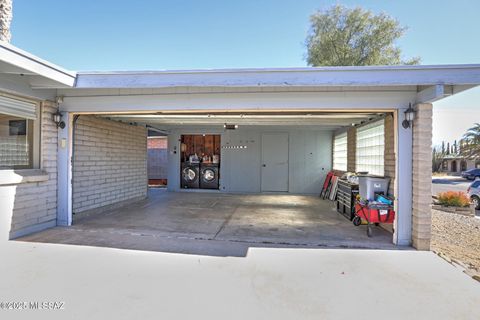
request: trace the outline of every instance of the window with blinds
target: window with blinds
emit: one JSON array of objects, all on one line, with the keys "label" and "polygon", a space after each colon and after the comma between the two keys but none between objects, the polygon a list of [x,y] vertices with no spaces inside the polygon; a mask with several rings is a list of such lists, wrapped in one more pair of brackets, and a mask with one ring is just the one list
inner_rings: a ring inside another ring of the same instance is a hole
[{"label": "window with blinds", "polygon": [[333,170],[347,171],[347,132],[334,136],[333,153]]},{"label": "window with blinds", "polygon": [[11,169],[32,168],[34,160],[34,130],[37,117],[36,103],[15,99],[0,95],[0,169]]},{"label": "window with blinds", "polygon": [[383,176],[384,174],[384,146],[385,142],[384,129],[384,121],[383,119],[358,128],[357,130],[356,145],[356,171],[359,172],[366,171],[370,174],[374,175]]}]

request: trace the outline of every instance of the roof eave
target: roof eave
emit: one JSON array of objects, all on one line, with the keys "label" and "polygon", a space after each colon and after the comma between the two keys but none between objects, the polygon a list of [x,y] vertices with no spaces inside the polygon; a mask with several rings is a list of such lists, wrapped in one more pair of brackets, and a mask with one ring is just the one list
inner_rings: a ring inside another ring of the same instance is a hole
[{"label": "roof eave", "polygon": [[480,65],[449,65],[445,66],[397,66],[341,67],[313,68],[261,69],[198,70],[173,71],[117,72],[94,72],[90,73],[78,72],[75,88],[101,88],[105,89],[126,88],[156,88],[179,87],[282,87],[313,86],[318,87],[341,86],[363,86],[367,87],[384,86],[409,86],[458,85],[475,86],[480,85]]},{"label": "roof eave", "polygon": [[0,41],[0,61],[1,61],[15,68],[17,74],[27,75],[35,78],[32,84],[32,88],[38,89],[41,88],[66,88],[73,87],[75,84],[77,73],[75,72],[69,71],[49,62],[35,56],[12,45],[4,41]]}]

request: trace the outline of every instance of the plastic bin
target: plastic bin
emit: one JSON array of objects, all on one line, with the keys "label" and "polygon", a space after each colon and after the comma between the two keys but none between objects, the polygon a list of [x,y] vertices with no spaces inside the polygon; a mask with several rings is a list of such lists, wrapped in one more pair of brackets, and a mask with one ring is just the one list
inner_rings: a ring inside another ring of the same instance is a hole
[{"label": "plastic bin", "polygon": [[385,178],[370,176],[359,176],[359,193],[361,198],[371,201],[371,200],[375,200],[375,193],[381,193],[387,196],[389,182],[390,178]]}]

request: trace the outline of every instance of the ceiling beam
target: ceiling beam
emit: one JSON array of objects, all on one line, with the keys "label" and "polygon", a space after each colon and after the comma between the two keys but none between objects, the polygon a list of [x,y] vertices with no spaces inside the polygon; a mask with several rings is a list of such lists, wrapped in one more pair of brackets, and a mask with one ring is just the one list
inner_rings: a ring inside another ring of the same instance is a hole
[{"label": "ceiling beam", "polygon": [[242,125],[306,125],[329,126],[338,127],[361,123],[365,121],[369,118],[361,119],[323,120],[295,120],[273,119],[226,119],[222,120],[216,119],[209,120],[203,119],[181,119],[159,120],[137,119],[131,119],[108,117],[109,119],[128,123],[144,123],[152,125],[202,125],[206,126],[215,125],[222,125],[226,123],[230,123]]},{"label": "ceiling beam", "polygon": [[296,120],[294,121],[305,119],[309,120],[318,119],[364,119],[378,115],[380,113],[317,113],[313,112],[309,113],[291,113],[287,112],[267,113],[260,112],[258,113],[246,112],[248,113],[182,113],[172,114],[174,113],[166,114],[126,114],[110,115],[110,117],[131,119],[156,120],[168,120],[172,119],[177,120],[186,120],[190,119],[195,120],[206,119],[204,120],[243,119],[267,119],[271,120],[275,119]]},{"label": "ceiling beam", "polygon": [[438,85],[431,86],[418,92],[416,98],[416,103],[432,103],[443,98],[452,94],[451,86],[446,86],[442,84],[436,84]]}]

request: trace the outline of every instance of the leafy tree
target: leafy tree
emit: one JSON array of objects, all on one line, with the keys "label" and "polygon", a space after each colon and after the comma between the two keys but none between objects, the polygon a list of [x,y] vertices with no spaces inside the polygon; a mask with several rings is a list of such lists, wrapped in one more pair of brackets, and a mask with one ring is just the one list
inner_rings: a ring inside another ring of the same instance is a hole
[{"label": "leafy tree", "polygon": [[480,157],[480,123],[475,123],[473,127],[469,128],[462,138],[461,143],[462,143],[461,154],[468,158],[473,158]]},{"label": "leafy tree", "polygon": [[443,161],[443,156],[441,152],[437,151],[435,147],[433,147],[432,152],[432,172],[437,172],[440,170],[442,161]]},{"label": "leafy tree", "polygon": [[441,150],[437,150],[436,146],[432,148],[432,172],[438,172],[441,170],[443,161],[446,155],[447,155],[447,151],[445,149],[445,143],[446,142],[442,141]]},{"label": "leafy tree", "polygon": [[10,42],[11,36],[10,30],[10,26],[12,18],[12,0],[0,0],[0,40],[8,42]]},{"label": "leafy tree", "polygon": [[351,9],[338,4],[329,9],[322,11],[318,11],[310,17],[311,27],[306,40],[307,54],[307,63],[312,66],[346,66],[418,64],[421,60],[417,57],[402,61],[400,48],[395,45],[395,41],[405,33],[406,28],[401,26],[398,21],[384,13],[376,14],[358,7]]}]

